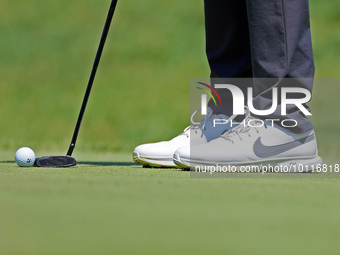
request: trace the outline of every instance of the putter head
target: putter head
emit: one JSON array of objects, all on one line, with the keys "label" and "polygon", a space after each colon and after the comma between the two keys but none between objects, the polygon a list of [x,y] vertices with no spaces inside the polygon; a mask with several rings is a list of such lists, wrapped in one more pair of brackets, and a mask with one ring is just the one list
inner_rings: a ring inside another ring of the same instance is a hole
[{"label": "putter head", "polygon": [[75,166],[77,163],[75,159],[75,158],[68,156],[44,156],[46,157],[37,158],[34,164],[34,166],[39,167],[54,167],[52,168],[68,167]]}]

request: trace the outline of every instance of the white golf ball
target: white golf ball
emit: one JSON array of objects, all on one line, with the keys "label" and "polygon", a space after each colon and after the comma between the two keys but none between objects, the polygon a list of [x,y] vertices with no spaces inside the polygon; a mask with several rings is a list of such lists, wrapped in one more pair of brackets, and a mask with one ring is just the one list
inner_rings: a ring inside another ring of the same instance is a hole
[{"label": "white golf ball", "polygon": [[29,167],[33,165],[35,161],[35,154],[33,150],[27,147],[23,147],[18,150],[15,155],[15,160],[18,165],[22,167]]}]

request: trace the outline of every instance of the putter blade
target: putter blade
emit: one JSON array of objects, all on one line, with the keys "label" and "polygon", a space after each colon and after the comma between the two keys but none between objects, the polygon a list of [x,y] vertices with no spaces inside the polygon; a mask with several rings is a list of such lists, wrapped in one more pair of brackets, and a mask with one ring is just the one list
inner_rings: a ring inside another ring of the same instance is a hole
[{"label": "putter blade", "polygon": [[34,166],[39,167],[56,167],[54,168],[61,167],[68,167],[75,166],[77,163],[75,159],[75,158],[68,156],[44,156],[46,157],[37,158],[35,162]]}]

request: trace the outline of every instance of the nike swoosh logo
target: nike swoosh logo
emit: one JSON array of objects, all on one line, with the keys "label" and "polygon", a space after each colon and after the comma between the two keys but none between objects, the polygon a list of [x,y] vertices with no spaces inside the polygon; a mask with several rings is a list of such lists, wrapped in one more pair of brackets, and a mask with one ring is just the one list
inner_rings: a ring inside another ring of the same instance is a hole
[{"label": "nike swoosh logo", "polygon": [[276,155],[290,150],[312,141],[315,139],[315,134],[313,134],[309,136],[295,141],[284,144],[272,146],[265,146],[261,141],[261,137],[258,138],[254,144],[253,149],[254,153],[259,157],[266,157]]}]

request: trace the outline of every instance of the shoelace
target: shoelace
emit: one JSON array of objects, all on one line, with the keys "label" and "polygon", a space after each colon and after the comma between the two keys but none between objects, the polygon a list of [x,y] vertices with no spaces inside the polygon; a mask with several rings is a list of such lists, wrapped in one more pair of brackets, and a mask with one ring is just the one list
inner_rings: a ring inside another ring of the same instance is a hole
[{"label": "shoelace", "polygon": [[[233,139],[232,138],[237,135],[241,141],[243,140],[241,136],[240,137],[240,133],[247,133],[249,137],[251,136],[249,132],[250,129],[253,128],[255,129],[257,133],[259,133],[258,129],[255,127],[249,125],[249,121],[253,121],[254,123],[255,124],[260,121],[252,116],[251,116],[249,108],[245,106],[244,108],[245,112],[245,118],[243,122],[234,128],[233,128],[227,132],[221,135],[221,137],[233,143],[234,143]],[[232,115],[228,120],[228,122],[233,120],[237,115]],[[264,123],[265,128],[267,128],[267,127]]]},{"label": "shoelace", "polygon": [[[193,130],[197,133],[197,128],[198,130],[200,126],[202,123],[202,129],[205,129],[206,125],[207,122],[210,121],[211,118],[213,114],[213,110],[211,108],[207,107],[207,113],[203,119],[198,122],[195,122],[193,119],[197,112],[201,110],[201,109],[196,110],[191,116],[190,121],[191,121],[191,125],[184,129],[183,133],[179,135],[186,135],[189,139],[189,135],[185,132],[192,129]],[[217,115],[214,115],[214,117],[219,117],[221,120],[222,118]],[[237,116],[236,114],[235,118]]]}]

